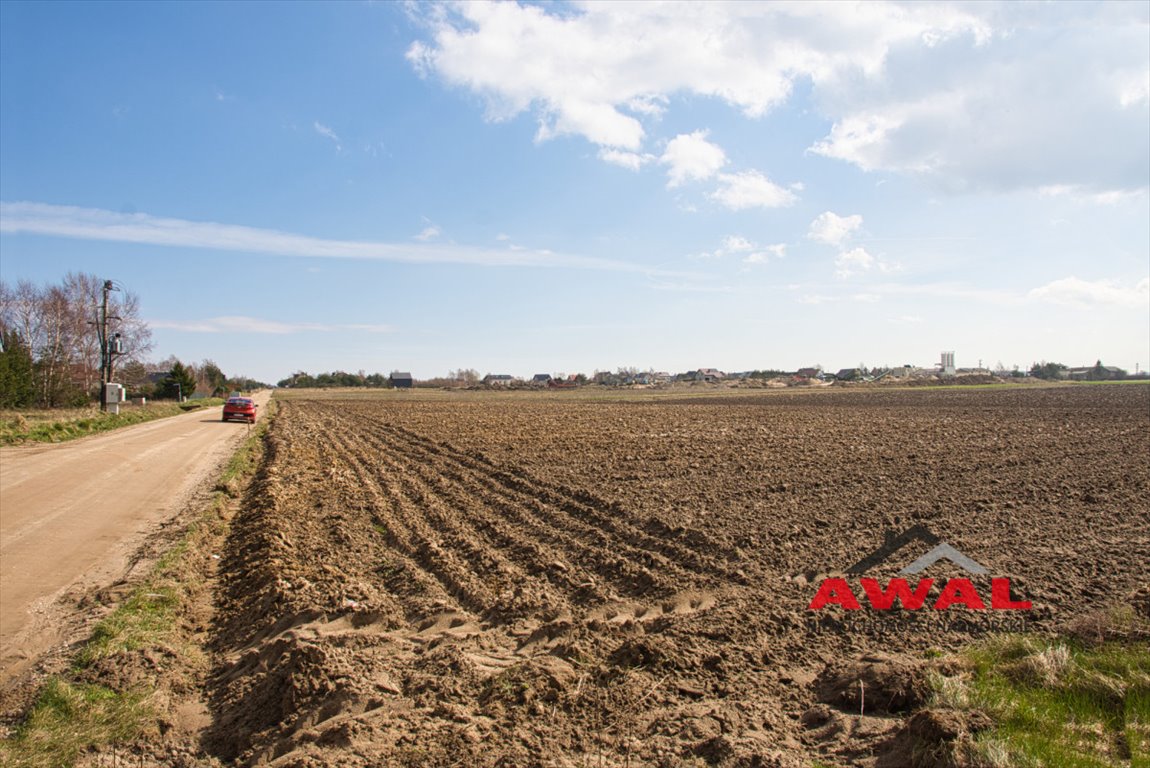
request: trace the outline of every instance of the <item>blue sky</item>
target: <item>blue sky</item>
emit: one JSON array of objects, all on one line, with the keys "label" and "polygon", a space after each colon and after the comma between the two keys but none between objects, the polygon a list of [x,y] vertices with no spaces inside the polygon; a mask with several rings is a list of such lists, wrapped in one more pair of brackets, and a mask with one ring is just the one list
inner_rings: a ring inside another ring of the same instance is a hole
[{"label": "blue sky", "polygon": [[137,294],[154,333],[152,358],[213,359],[227,372],[275,382],[296,370],[405,371],[429,378],[459,367],[521,375],[635,367],[671,371],[935,363],[941,350],[954,350],[959,366],[1104,363],[1145,370],[1150,361],[1150,3],[952,4],[693,4],[79,3],[0,2],[0,278],[54,283],[73,270],[114,279]]}]

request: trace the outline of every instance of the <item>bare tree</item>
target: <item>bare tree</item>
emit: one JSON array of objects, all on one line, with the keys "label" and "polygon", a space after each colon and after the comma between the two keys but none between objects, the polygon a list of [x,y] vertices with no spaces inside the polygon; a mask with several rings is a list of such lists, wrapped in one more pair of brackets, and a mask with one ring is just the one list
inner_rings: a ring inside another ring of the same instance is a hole
[{"label": "bare tree", "polygon": [[480,380],[479,372],[474,369],[462,369],[450,371],[448,375],[449,379],[455,382],[461,383],[466,386],[471,386],[477,384]]},{"label": "bare tree", "polygon": [[[16,330],[33,355],[37,398],[41,404],[51,406],[82,401],[97,389],[100,379],[101,351],[96,327],[98,307],[102,301],[105,281],[87,273],[69,273],[59,285],[38,286],[28,281],[20,281],[14,288],[0,281],[0,330]],[[152,346],[150,329],[140,317],[138,296],[124,289],[109,293],[109,335],[119,334],[126,347],[123,362],[140,361]]]}]

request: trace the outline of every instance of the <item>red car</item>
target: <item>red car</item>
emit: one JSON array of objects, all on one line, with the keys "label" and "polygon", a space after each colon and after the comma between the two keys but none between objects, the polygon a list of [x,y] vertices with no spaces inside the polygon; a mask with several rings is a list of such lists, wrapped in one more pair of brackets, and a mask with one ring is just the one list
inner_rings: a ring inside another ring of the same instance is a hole
[{"label": "red car", "polygon": [[254,423],[256,419],[256,414],[257,406],[251,398],[241,397],[230,397],[226,402],[223,408],[222,420],[226,422],[233,419],[245,420],[250,423]]}]

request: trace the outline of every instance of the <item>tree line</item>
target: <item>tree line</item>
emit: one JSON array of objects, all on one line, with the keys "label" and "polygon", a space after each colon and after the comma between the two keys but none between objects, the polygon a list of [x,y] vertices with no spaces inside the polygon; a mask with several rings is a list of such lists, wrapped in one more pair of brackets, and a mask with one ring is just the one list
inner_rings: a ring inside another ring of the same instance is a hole
[{"label": "tree line", "polygon": [[126,388],[130,396],[160,399],[188,398],[197,395],[212,397],[224,397],[235,391],[248,391],[269,388],[269,384],[244,376],[227,376],[213,360],[206,359],[200,363],[185,363],[173,356],[159,363],[149,365],[135,362],[124,366],[118,379]]},{"label": "tree line", "polygon": [[295,372],[290,376],[278,382],[276,386],[284,388],[335,388],[339,387],[354,388],[385,388],[391,386],[389,377],[381,373],[366,374],[362,370],[356,373],[351,373],[339,370],[312,375],[303,371]]}]

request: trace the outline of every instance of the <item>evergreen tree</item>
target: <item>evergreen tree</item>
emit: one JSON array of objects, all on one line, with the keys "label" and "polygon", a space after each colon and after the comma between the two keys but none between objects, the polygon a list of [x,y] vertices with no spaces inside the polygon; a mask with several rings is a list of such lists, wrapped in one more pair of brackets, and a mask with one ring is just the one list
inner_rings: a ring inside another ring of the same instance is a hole
[{"label": "evergreen tree", "polygon": [[228,395],[227,378],[217,364],[210,360],[204,360],[199,367],[199,379],[212,397],[219,397]]},{"label": "evergreen tree", "polygon": [[33,362],[31,352],[15,330],[8,330],[0,334],[0,408],[23,408],[31,406],[35,399],[35,384]]},{"label": "evergreen tree", "polygon": [[156,396],[160,398],[175,399],[181,396],[186,398],[195,392],[196,381],[192,372],[178,360],[173,365],[166,378],[162,380],[157,388]]},{"label": "evergreen tree", "polygon": [[1059,363],[1049,362],[1044,361],[1041,363],[1036,363],[1031,367],[1030,375],[1036,378],[1048,380],[1054,380],[1062,378],[1062,372],[1067,370],[1066,366]]}]

